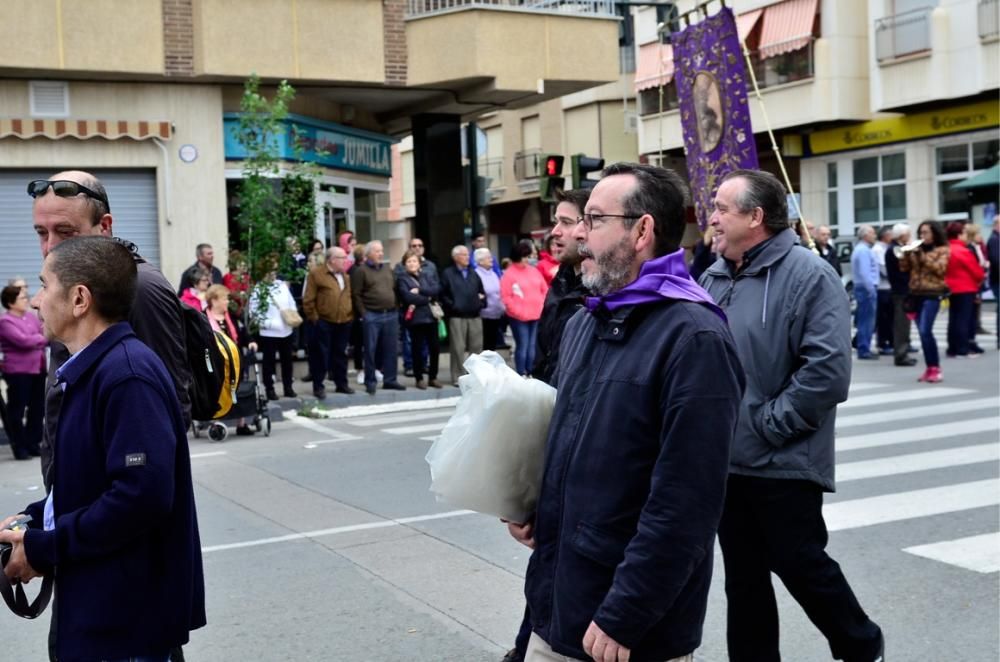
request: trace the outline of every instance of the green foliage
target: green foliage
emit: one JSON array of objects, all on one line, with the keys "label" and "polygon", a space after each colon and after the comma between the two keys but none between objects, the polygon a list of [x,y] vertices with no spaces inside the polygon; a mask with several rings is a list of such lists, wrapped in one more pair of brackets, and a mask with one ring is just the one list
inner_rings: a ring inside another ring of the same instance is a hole
[{"label": "green foliage", "polygon": [[261,304],[250,324],[254,329],[269,306],[269,277],[274,270],[289,282],[301,282],[306,272],[295,264],[294,254],[301,248],[307,249],[314,230],[316,214],[315,183],[321,172],[318,166],[304,159],[305,145],[298,133],[293,134],[293,163],[285,164],[288,171],[281,177],[282,162],[280,152],[281,138],[286,130],[289,107],[295,96],[295,89],[285,81],[280,82],[271,100],[261,94],[259,77],[253,73],[246,83],[242,99],[237,138],[247,155],[244,161],[240,191],[240,209],[238,217],[242,242],[247,248],[246,256],[253,290]]}]

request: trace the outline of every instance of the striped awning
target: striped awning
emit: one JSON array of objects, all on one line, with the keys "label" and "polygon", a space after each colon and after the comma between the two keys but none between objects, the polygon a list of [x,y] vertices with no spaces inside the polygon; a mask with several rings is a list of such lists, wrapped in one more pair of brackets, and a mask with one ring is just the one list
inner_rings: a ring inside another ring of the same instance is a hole
[{"label": "striped awning", "polygon": [[51,139],[74,138],[82,139],[99,138],[114,140],[125,138],[136,140],[144,140],[156,138],[162,140],[169,140],[172,132],[170,121],[106,120],[89,120],[0,118],[0,138],[15,137],[24,139],[43,137]]},{"label": "striped awning", "polygon": [[644,90],[667,85],[672,80],[674,71],[672,45],[655,42],[640,46],[638,60],[636,65],[635,84],[636,93]]},{"label": "striped awning", "polygon": [[738,34],[741,41],[745,41],[748,37],[757,23],[764,10],[762,9],[757,9],[749,12],[737,15],[736,20]]},{"label": "striped awning", "polygon": [[764,59],[800,49],[806,46],[813,36],[813,27],[817,6],[817,0],[785,0],[777,4],[767,6],[764,12],[759,47],[760,58]]}]

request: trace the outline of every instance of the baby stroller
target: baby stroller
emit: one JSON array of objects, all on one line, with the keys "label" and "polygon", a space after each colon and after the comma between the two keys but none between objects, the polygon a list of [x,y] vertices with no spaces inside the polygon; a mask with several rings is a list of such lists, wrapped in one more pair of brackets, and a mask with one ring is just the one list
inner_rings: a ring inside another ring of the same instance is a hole
[{"label": "baby stroller", "polygon": [[265,436],[269,436],[271,431],[271,421],[260,369],[255,353],[249,352],[242,357],[243,364],[248,366],[247,375],[237,386],[236,401],[228,413],[221,419],[197,422],[194,427],[194,437],[199,438],[202,431],[206,430],[210,440],[217,442],[225,441],[230,431],[225,421],[235,422],[242,418],[248,419],[248,425],[252,425],[258,433],[263,431]]}]

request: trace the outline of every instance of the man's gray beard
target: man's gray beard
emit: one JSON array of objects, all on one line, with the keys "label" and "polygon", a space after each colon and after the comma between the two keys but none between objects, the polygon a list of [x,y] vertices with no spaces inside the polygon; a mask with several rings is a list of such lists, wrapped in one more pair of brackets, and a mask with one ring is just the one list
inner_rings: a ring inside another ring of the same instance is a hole
[{"label": "man's gray beard", "polygon": [[582,275],[582,284],[596,296],[604,296],[624,288],[630,281],[631,267],[637,255],[636,251],[629,245],[631,239],[627,236],[609,252],[599,257],[594,257],[597,268],[597,273]]}]

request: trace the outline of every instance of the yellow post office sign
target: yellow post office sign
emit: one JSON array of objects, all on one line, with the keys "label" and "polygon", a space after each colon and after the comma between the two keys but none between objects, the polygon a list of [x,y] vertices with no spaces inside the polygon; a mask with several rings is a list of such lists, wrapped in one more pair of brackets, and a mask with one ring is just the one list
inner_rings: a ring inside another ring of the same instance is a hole
[{"label": "yellow post office sign", "polygon": [[997,128],[1000,123],[1000,105],[995,99],[966,105],[914,114],[896,118],[874,120],[858,124],[815,132],[808,137],[813,155],[861,148],[934,136],[982,129]]}]

